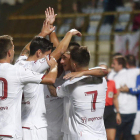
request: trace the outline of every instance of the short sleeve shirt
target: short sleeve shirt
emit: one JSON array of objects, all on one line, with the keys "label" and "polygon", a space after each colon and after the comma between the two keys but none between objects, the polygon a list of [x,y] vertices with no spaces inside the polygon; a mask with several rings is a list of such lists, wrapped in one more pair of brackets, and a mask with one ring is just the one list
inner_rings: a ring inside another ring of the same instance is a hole
[{"label": "short sleeve shirt", "polygon": [[106,104],[104,105],[109,106],[113,105],[113,98],[114,94],[117,94],[117,90],[115,84],[115,82],[111,80],[108,80],[107,82],[107,86],[108,88],[106,94]]}]

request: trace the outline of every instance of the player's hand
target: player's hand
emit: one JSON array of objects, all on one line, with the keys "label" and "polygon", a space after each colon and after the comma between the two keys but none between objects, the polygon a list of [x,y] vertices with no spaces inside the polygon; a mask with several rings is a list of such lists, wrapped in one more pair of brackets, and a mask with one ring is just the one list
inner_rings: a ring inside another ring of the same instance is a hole
[{"label": "player's hand", "polygon": [[122,92],[129,92],[129,88],[125,85],[121,87],[120,90]]},{"label": "player's hand", "polygon": [[54,22],[57,15],[58,14],[54,14],[54,9],[50,7],[48,8],[47,8],[45,12],[46,20],[49,21],[50,25],[53,25]]},{"label": "player's hand", "polygon": [[81,32],[79,32],[79,31],[75,29],[72,29],[68,32],[71,32],[73,36],[76,35],[80,37],[82,36]]},{"label": "player's hand", "polygon": [[119,126],[121,123],[121,118],[120,113],[117,113],[116,117],[116,121]]},{"label": "player's hand", "polygon": [[55,68],[57,68],[57,63],[54,57],[51,57],[49,61],[46,55],[45,57],[47,62],[50,67],[50,71],[51,70]]},{"label": "player's hand", "polygon": [[84,72],[72,72],[67,74],[62,78],[67,80],[68,79],[73,80],[75,78],[80,77],[84,75]]},{"label": "player's hand", "polygon": [[55,26],[52,27],[52,29],[50,24],[49,21],[45,20],[43,24],[42,30],[41,31],[41,35],[44,37],[48,35],[53,31],[55,30]]}]

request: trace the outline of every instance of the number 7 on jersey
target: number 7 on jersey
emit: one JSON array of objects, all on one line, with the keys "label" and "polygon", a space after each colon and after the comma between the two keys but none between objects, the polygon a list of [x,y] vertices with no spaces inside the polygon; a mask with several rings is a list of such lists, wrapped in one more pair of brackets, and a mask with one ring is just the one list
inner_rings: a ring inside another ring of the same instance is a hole
[{"label": "number 7 on jersey", "polygon": [[[98,93],[97,91],[98,90],[94,91],[85,92],[85,96],[89,96],[92,95],[91,106],[91,112],[94,112],[96,110],[96,106],[95,105]],[[94,95],[93,96],[93,94],[94,94]]]}]

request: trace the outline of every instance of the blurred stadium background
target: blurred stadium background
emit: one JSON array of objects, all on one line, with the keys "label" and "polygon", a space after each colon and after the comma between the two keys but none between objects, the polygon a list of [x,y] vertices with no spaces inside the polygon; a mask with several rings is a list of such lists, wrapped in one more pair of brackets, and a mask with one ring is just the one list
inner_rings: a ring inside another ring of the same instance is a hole
[{"label": "blurred stadium background", "polygon": [[140,4],[139,0],[81,0],[77,1],[71,0],[0,0],[0,35],[6,34],[11,35],[14,39],[15,48],[15,52],[16,58],[24,46],[36,35],[40,32],[43,22],[45,17],[44,12],[47,7],[53,7],[55,11],[58,15],[55,24],[56,28],[56,32],[60,40],[61,40],[67,31],[72,28],[75,28],[82,32],[83,35],[82,38],[77,37],[73,38],[73,41],[77,41],[82,45],[87,45],[91,53],[91,58],[90,67],[98,65],[100,63],[107,63],[109,66],[111,63],[111,57],[114,52],[120,52],[124,55],[129,53],[135,55],[138,61],[140,58],[140,37],[139,33],[140,21]]}]

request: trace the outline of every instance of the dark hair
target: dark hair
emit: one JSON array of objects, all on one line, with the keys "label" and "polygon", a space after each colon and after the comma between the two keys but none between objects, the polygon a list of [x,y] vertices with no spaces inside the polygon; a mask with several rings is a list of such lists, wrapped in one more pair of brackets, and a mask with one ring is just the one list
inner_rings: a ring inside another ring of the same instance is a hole
[{"label": "dark hair", "polygon": [[131,54],[125,56],[127,63],[131,66],[136,66],[136,60],[134,55],[129,55]]},{"label": "dark hair", "polygon": [[52,43],[48,40],[46,38],[40,37],[35,37],[32,41],[30,45],[30,54],[31,56],[35,54],[38,49],[39,51],[39,49],[43,52],[41,53],[45,53],[45,52],[53,49],[53,43]]},{"label": "dark hair", "polygon": [[113,57],[118,56],[122,56],[122,54],[118,52],[116,53],[115,53],[111,56]]},{"label": "dark hair", "polygon": [[69,52],[70,55],[71,50],[76,47],[79,48],[80,46],[81,45],[76,42],[70,42],[68,48],[66,52]]},{"label": "dark hair", "polygon": [[87,48],[88,47],[82,46],[78,48],[78,47],[73,48],[71,51],[70,55],[72,60],[76,62],[79,66],[84,67],[88,66],[89,64],[90,58],[90,54]]},{"label": "dark hair", "polygon": [[117,56],[112,59],[118,60],[117,61],[120,66],[121,64],[123,68],[126,68],[126,61],[125,57],[121,56]]},{"label": "dark hair", "polygon": [[8,50],[12,48],[12,44],[13,38],[11,36],[7,35],[2,35],[4,36],[0,36],[0,59],[6,58]]}]

